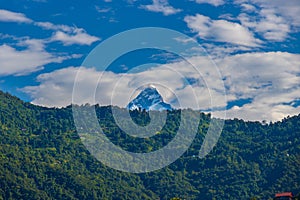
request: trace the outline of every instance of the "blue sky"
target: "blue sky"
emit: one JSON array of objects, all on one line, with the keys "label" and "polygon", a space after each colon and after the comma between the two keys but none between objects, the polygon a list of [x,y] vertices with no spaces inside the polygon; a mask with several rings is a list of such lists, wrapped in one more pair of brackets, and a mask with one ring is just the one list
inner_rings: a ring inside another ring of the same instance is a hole
[{"label": "blue sky", "polygon": [[[84,1],[28,0],[14,0],[8,1],[0,0],[0,89],[11,93],[26,101],[45,106],[65,106],[71,103],[74,80],[77,72],[86,57],[95,47],[108,38],[123,31],[143,27],[161,27],[175,30],[185,34],[197,40],[207,52],[212,60],[219,68],[226,91],[228,103],[216,101],[220,109],[227,108],[227,118],[241,118],[247,120],[266,120],[275,121],[287,116],[300,113],[300,20],[298,16],[300,12],[300,0],[273,0],[268,2],[261,0],[188,0],[175,1],[159,0],[147,1],[125,0]],[[160,51],[146,50],[134,52],[115,61],[113,65],[109,68],[112,72],[105,81],[113,81],[135,66],[145,63],[155,62],[157,67],[149,67],[150,71],[138,74],[148,81],[155,74],[170,76],[162,66],[168,65],[169,69],[182,72],[188,69],[176,56]],[[188,80],[194,80],[190,87],[198,89],[199,106],[202,110],[206,110],[210,95],[201,89],[200,77],[191,75]],[[131,73],[127,73],[118,93],[118,98],[129,100],[124,96],[127,92],[126,88],[132,87],[141,88],[136,85],[127,85],[135,79]],[[172,89],[185,102],[189,97],[187,90],[183,90],[181,80],[174,79]],[[99,75],[96,69],[82,67],[87,80],[96,80]],[[172,102],[173,95],[162,87],[161,92],[167,102]],[[100,96],[111,95],[102,86],[97,92]],[[189,59],[200,65],[204,61],[192,55]],[[221,98],[222,94],[213,89],[209,93]],[[217,117],[219,113],[218,109],[214,113]]]}]

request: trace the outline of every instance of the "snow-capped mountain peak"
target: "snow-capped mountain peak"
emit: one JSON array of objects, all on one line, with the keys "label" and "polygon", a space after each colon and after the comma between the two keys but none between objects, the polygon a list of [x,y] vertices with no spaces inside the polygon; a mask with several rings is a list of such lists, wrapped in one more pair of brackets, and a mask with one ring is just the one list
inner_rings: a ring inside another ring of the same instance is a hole
[{"label": "snow-capped mountain peak", "polygon": [[149,86],[140,92],[138,96],[134,99],[127,105],[127,109],[132,110],[139,109],[144,109],[148,111],[151,110],[160,110],[158,111],[167,110],[172,110],[172,109],[171,105],[164,102],[162,97],[157,90],[155,86],[151,85],[149,85]]}]

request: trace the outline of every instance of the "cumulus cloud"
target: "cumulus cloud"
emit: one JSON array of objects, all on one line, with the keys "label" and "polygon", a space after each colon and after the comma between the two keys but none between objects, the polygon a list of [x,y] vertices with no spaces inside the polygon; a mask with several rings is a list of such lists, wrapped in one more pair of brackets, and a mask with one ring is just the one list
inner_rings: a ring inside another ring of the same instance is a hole
[{"label": "cumulus cloud", "polygon": [[274,121],[279,120],[286,116],[295,114],[300,112],[300,106],[296,106],[292,103],[299,100],[300,86],[300,55],[283,52],[269,52],[267,53],[249,53],[230,56],[218,61],[218,66],[220,67],[224,77],[224,82],[226,86],[228,94],[233,97],[232,101],[240,99],[252,99],[251,102],[241,106],[235,106],[226,112],[229,118],[239,117],[248,120],[265,120]]},{"label": "cumulus cloud", "polygon": [[[66,106],[72,102],[72,93],[75,80],[79,91],[75,96],[74,102],[79,104],[90,103],[99,103],[102,105],[118,105],[124,108],[137,92],[136,89],[142,86],[150,83],[154,83],[165,100],[170,103],[179,98],[180,107],[185,107],[198,108],[201,110],[209,110],[212,106],[212,101],[215,108],[221,109],[226,107],[227,103],[221,88],[224,83],[227,95],[226,97],[229,102],[239,101],[242,99],[251,99],[242,105],[233,105],[227,112],[227,118],[240,118],[253,121],[260,120],[276,121],[281,119],[286,116],[296,114],[300,112],[300,105],[294,102],[299,102],[300,74],[300,55],[283,52],[272,52],[264,53],[259,52],[255,53],[247,53],[228,56],[224,58],[216,60],[218,66],[222,75],[220,80],[219,75],[212,70],[213,66],[209,60],[197,55],[187,60],[195,66],[205,66],[196,71],[189,67],[187,67],[188,63],[182,61],[150,68],[146,71],[136,73],[116,74],[112,72],[106,72],[103,74],[94,68],[75,67],[71,67],[40,75],[37,80],[41,83],[37,86],[29,86],[22,89],[33,98],[33,103],[48,106]],[[222,117],[224,113],[218,111],[213,111],[213,116]],[[75,79],[79,69],[81,70],[78,77]]]},{"label": "cumulus cloud", "polygon": [[300,12],[300,1],[298,0],[291,0],[287,1],[283,0],[273,0],[269,2],[267,2],[263,0],[251,0],[249,1],[255,4],[256,4],[265,9],[271,9],[276,10],[276,13],[285,18],[287,23],[290,23],[291,25],[299,28],[300,24],[299,14]]},{"label": "cumulus cloud", "polygon": [[[31,102],[39,105],[50,106],[54,106],[56,107],[68,105],[72,100],[72,90],[78,68],[72,67],[68,67],[70,68],[66,68],[54,71],[54,72],[42,74],[37,77],[37,81],[41,84],[37,86],[27,86],[21,90],[29,94],[34,100]],[[89,75],[93,75],[93,73],[89,73]]]},{"label": "cumulus cloud", "polygon": [[215,6],[219,6],[225,4],[224,0],[196,0],[196,3],[202,4],[203,3],[207,3]]},{"label": "cumulus cloud", "polygon": [[181,12],[181,9],[177,9],[169,5],[168,1],[166,0],[152,0],[153,2],[153,4],[147,5],[142,5],[141,8],[142,8],[149,11],[156,12],[160,12],[164,15],[166,16],[175,14]]},{"label": "cumulus cloud", "polygon": [[194,16],[185,16],[184,20],[192,31],[197,33],[200,38],[206,40],[210,40],[214,41],[223,42],[239,45],[255,47],[258,46],[262,42],[259,40],[254,38],[253,34],[245,27],[240,24],[223,20],[213,20],[208,17],[203,15],[198,14]]},{"label": "cumulus cloud", "polygon": [[[244,13],[240,14],[239,18],[243,25],[260,34],[266,39],[271,41],[282,42],[289,37],[289,34],[295,32],[299,32],[300,24],[300,20],[299,16],[300,10],[300,1],[296,0],[285,1],[283,0],[273,0],[269,2],[262,0],[235,0],[234,2],[242,7],[243,11],[247,12],[248,14]],[[255,15],[252,14],[255,13]]]},{"label": "cumulus cloud", "polygon": [[21,41],[18,45],[26,48],[23,50],[19,50],[11,46],[5,44],[0,46],[0,76],[11,75],[25,75],[35,71],[42,70],[44,66],[50,63],[60,63],[65,60],[70,58],[77,57],[77,55],[69,56],[62,56],[50,53],[44,50],[44,41],[35,39],[27,39]]},{"label": "cumulus cloud", "polygon": [[26,17],[23,13],[19,13],[6,10],[0,9],[0,21],[7,22],[12,22],[27,23],[31,23],[32,21],[32,20]]},{"label": "cumulus cloud", "polygon": [[[134,73],[124,73],[102,72],[98,71],[94,68],[77,67],[71,67],[54,71],[50,73],[39,75],[37,81],[41,83],[37,86],[30,86],[23,88],[23,91],[30,95],[33,99],[33,103],[46,106],[65,106],[70,104],[72,99],[72,95],[74,95],[73,103],[80,104],[91,103],[89,104],[99,103],[102,105],[118,105],[124,108],[139,90],[146,85],[153,84],[156,86],[166,102],[179,102],[174,105],[183,108],[191,108],[205,110],[211,109],[213,107],[225,107],[226,103],[224,95],[224,90],[222,94],[222,83],[221,78],[213,70],[213,63],[206,57],[198,57],[190,58],[189,62],[183,61],[149,68],[145,71]],[[204,66],[200,73],[193,67],[189,63],[196,63],[200,66]],[[73,93],[73,88],[75,82],[75,93]],[[215,97],[212,102],[211,97]]]},{"label": "cumulus cloud", "polygon": [[244,13],[240,14],[238,18],[244,26],[254,30],[256,32],[260,33],[265,39],[273,41],[284,41],[288,36],[288,35],[291,31],[290,26],[287,22],[283,17],[276,14],[275,10],[267,9],[263,9],[259,11],[259,15],[257,16],[251,15]]}]

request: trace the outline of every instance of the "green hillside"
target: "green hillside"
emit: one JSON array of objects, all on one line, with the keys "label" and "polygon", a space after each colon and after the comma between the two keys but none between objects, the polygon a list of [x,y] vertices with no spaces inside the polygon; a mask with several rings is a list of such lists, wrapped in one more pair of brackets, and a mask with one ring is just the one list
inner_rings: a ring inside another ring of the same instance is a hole
[{"label": "green hillside", "polygon": [[[169,200],[175,197],[182,199],[271,199],[276,192],[291,191],[297,194],[300,190],[300,115],[284,119],[280,122],[265,124],[257,122],[245,122],[241,120],[226,120],[221,137],[213,151],[202,160],[197,157],[201,145],[210,121],[210,116],[202,114],[197,135],[189,150],[179,159],[174,163],[167,167],[157,171],[143,174],[135,174],[120,172],[105,166],[94,158],[86,149],[76,132],[72,116],[72,110],[71,106],[62,109],[38,107],[20,100],[6,93],[0,92],[0,199],[148,199],[158,199]],[[129,151],[136,152],[147,152],[156,150],[167,144],[175,136],[180,116],[180,110],[168,112],[167,123],[160,133],[149,139],[139,139],[128,136],[117,127],[113,119],[110,107],[96,107],[97,115],[101,126],[105,127],[105,133],[112,142]],[[137,124],[146,125],[149,121],[149,115],[144,111],[132,111],[131,116]],[[193,120],[195,116],[191,113],[190,120]]]}]

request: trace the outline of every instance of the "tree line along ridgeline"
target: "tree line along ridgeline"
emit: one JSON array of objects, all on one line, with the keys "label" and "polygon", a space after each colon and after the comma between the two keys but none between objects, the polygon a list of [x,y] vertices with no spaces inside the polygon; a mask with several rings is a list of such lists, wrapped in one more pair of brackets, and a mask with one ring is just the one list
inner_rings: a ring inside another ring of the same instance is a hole
[{"label": "tree line along ridgeline", "polygon": [[[226,120],[220,139],[212,151],[203,160],[197,157],[210,122],[210,115],[201,113],[201,119],[196,137],[187,152],[175,162],[167,167],[153,172],[138,174],[119,172],[104,165],[98,161],[90,154],[82,143],[77,133],[73,120],[71,106],[62,109],[40,107],[25,102],[7,93],[0,92],[0,199],[146,199],[161,199],[165,200],[176,199],[272,199],[277,192],[291,191],[297,194],[300,190],[300,115],[286,118],[281,121],[268,124],[263,124],[259,122],[246,122],[242,120]],[[108,138],[115,144],[126,150],[134,152],[148,152],[157,150],[169,143],[174,137],[180,123],[180,110],[169,111],[166,123],[156,135],[150,138],[135,138],[128,135],[118,128],[113,118],[110,106],[102,107],[96,106],[96,111],[99,123]],[[148,124],[150,119],[147,112],[135,110],[130,113],[133,120],[138,124],[144,126]],[[194,111],[189,120],[194,120],[198,112]]]}]

